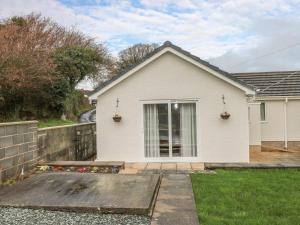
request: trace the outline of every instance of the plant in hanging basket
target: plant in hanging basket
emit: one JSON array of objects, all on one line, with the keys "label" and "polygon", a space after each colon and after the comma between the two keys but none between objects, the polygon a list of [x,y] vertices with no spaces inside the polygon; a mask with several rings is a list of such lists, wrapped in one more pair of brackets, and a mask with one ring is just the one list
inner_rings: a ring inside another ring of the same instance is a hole
[{"label": "plant in hanging basket", "polygon": [[116,122],[120,122],[122,118],[120,115],[116,114],[113,116],[113,120]]},{"label": "plant in hanging basket", "polygon": [[229,113],[225,111],[226,112],[221,113],[220,115],[222,119],[227,119],[231,116],[230,115]]}]

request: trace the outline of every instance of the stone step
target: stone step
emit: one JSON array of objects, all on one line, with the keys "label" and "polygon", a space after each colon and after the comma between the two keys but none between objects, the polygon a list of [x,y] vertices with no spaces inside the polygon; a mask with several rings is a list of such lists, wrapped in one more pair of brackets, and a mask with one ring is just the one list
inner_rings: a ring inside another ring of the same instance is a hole
[{"label": "stone step", "polygon": [[46,165],[49,166],[55,166],[60,167],[58,166],[65,167],[116,167],[122,169],[124,168],[125,162],[121,161],[52,161],[50,162],[41,162],[37,165],[42,166]]}]

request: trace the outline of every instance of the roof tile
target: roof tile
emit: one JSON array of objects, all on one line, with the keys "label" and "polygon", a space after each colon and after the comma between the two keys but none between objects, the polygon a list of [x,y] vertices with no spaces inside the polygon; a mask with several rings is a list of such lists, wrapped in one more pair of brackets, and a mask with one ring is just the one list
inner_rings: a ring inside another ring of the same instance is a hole
[{"label": "roof tile", "polygon": [[243,81],[254,88],[256,90],[257,96],[300,96],[300,71],[279,71],[275,72],[266,72],[244,73],[232,73],[231,75],[238,79]]}]

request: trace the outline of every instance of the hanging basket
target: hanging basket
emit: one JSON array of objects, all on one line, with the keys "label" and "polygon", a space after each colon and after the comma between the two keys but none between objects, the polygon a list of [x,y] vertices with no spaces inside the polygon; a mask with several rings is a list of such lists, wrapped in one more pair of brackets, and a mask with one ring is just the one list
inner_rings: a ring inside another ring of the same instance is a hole
[{"label": "hanging basket", "polygon": [[115,123],[116,122],[120,122],[122,118],[120,115],[116,114],[112,117]]},{"label": "hanging basket", "polygon": [[225,111],[226,112],[221,113],[220,115],[222,119],[227,120],[230,116],[230,114],[229,113]]}]

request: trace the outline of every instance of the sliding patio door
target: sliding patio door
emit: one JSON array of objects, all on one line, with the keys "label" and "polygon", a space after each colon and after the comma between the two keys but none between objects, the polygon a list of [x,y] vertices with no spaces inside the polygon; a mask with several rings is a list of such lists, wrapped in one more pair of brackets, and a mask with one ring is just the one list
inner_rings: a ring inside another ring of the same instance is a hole
[{"label": "sliding patio door", "polygon": [[192,102],[167,102],[169,103],[148,104],[144,104],[144,135],[145,157],[193,157],[197,156],[196,123],[196,103]]}]

